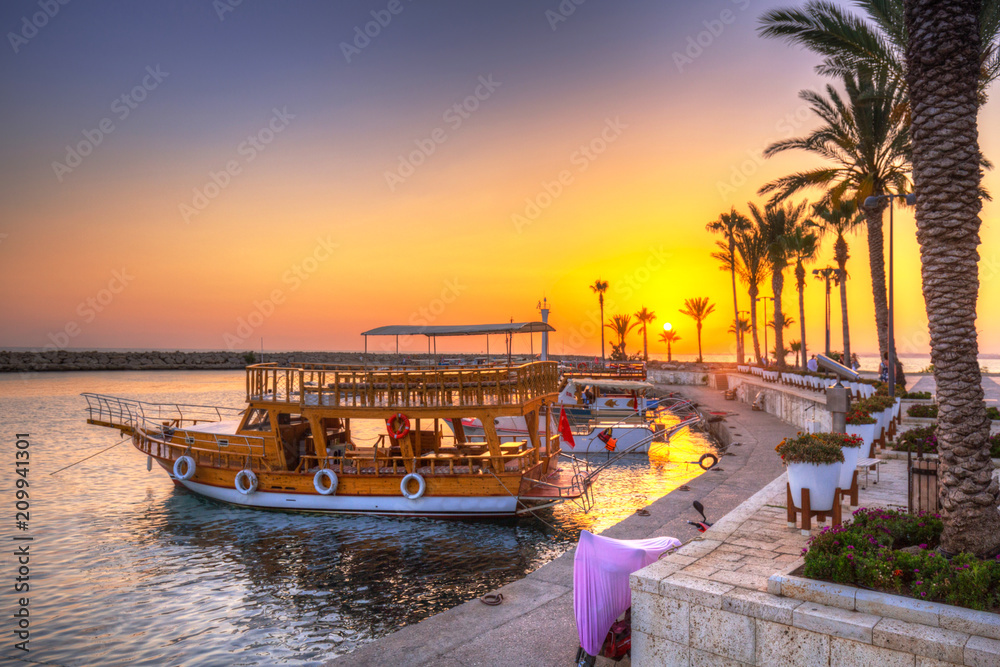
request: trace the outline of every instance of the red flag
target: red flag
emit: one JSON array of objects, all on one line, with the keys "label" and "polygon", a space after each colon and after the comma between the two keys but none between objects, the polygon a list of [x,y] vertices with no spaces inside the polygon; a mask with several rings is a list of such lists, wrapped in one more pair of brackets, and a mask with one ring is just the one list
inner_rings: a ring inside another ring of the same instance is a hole
[{"label": "red flag", "polygon": [[563,440],[569,444],[569,446],[575,448],[575,441],[571,429],[569,421],[564,411],[564,408],[560,407],[559,426],[559,432]]}]

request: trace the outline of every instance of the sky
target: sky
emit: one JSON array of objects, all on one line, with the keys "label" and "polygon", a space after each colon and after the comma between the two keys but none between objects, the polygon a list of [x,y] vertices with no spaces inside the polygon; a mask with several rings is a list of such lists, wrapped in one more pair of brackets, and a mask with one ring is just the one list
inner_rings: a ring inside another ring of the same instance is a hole
[{"label": "sky", "polygon": [[[0,6],[1,155],[0,348],[258,349],[279,350],[359,350],[364,330],[388,324],[462,324],[536,320],[543,296],[551,306],[552,353],[600,354],[599,310],[589,284],[608,280],[605,316],[652,309],[651,352],[664,352],[655,335],[668,321],[681,336],[674,353],[696,352],[694,322],[679,313],[687,297],[709,297],[717,306],[702,332],[705,353],[731,353],[732,294],[728,276],[710,256],[716,239],[704,226],[732,207],[743,211],[764,182],[819,162],[791,152],[765,161],[760,152],[769,142],[807,132],[815,123],[797,93],[828,83],[813,70],[819,59],[802,49],[756,36],[763,11],[795,2],[607,0],[366,0],[320,1],[204,0],[163,3],[11,1]],[[896,330],[899,352],[926,352],[928,340],[912,212],[895,211]],[[979,342],[982,353],[1000,353],[1000,313],[985,306],[1000,299],[998,203],[986,202],[983,213]],[[877,352],[865,235],[850,237],[849,291],[852,349]],[[824,331],[823,284],[810,279],[806,292],[807,344],[818,350]],[[992,101],[980,113],[981,147],[994,162],[1000,159],[1000,107]],[[783,306],[798,321],[797,296],[788,273]],[[458,339],[437,348],[481,351],[484,339]],[[832,240],[826,240],[813,269],[832,264]],[[994,171],[984,178],[987,189],[1000,193],[1000,176]],[[839,305],[834,294],[834,349],[839,349]],[[403,341],[404,350],[425,351],[423,338]],[[629,353],[642,347],[638,332],[628,339]],[[395,341],[372,339],[372,350]]]}]

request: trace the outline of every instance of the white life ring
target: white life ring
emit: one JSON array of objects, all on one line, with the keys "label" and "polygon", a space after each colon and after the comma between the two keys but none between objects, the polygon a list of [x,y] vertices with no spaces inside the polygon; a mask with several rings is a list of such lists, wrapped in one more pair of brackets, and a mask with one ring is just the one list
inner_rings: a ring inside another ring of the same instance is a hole
[{"label": "white life ring", "polygon": [[338,478],[334,471],[327,469],[320,469],[314,476],[314,487],[317,492],[322,495],[331,495],[335,493],[338,485]]},{"label": "white life ring", "polygon": [[[236,490],[245,495],[249,495],[256,491],[258,484],[258,479],[255,473],[248,469],[244,469],[239,471],[236,475],[234,482]],[[244,487],[244,480],[247,482]]]},{"label": "white life ring", "polygon": [[[180,480],[189,480],[195,474],[196,468],[196,462],[191,456],[183,455],[176,460],[173,467],[173,473],[175,477]],[[181,472],[182,464],[185,468],[183,474]]]},{"label": "white life ring", "polygon": [[[426,481],[419,473],[409,473],[402,478],[400,486],[402,494],[405,498],[413,500],[422,497],[426,489]],[[418,484],[418,488],[416,492],[410,493],[407,488],[408,484],[411,480],[416,480]]]}]

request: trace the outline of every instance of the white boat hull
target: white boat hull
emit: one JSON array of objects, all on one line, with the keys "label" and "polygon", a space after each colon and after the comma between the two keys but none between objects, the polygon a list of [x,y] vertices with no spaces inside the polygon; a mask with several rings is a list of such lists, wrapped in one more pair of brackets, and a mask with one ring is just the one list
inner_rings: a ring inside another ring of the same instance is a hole
[{"label": "white boat hull", "polygon": [[258,491],[245,495],[235,489],[176,479],[171,475],[175,482],[195,493],[219,501],[246,507],[294,511],[405,516],[422,516],[446,518],[477,518],[514,516],[517,508],[517,499],[509,496],[471,497],[458,497],[426,496],[412,500],[401,496],[352,496],[287,493]]},{"label": "white boat hull", "polygon": [[[607,452],[605,443],[597,437],[607,428],[611,428],[613,438],[617,440],[615,451],[620,451],[651,437],[654,431],[646,425],[623,424],[609,427],[598,425],[585,434],[574,433],[575,446],[571,447],[564,439],[560,443],[564,452],[574,453]],[[523,439],[529,437],[524,417],[501,417],[494,420],[498,436],[503,441]],[[463,423],[463,430],[468,437],[485,437],[485,432],[479,420],[465,419]],[[632,450],[636,453],[648,453],[651,443],[647,442]],[[551,434],[557,434],[557,430],[554,424],[551,428]],[[544,424],[540,424],[540,433],[544,434]],[[449,419],[446,423],[453,428]]]}]

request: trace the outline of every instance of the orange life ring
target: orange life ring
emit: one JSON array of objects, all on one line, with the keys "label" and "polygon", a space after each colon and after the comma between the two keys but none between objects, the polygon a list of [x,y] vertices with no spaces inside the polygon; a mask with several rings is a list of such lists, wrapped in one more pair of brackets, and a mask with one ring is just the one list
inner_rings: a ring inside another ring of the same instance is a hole
[{"label": "orange life ring", "polygon": [[410,431],[410,421],[406,415],[402,413],[398,413],[385,421],[389,435],[398,440],[406,436]]}]

